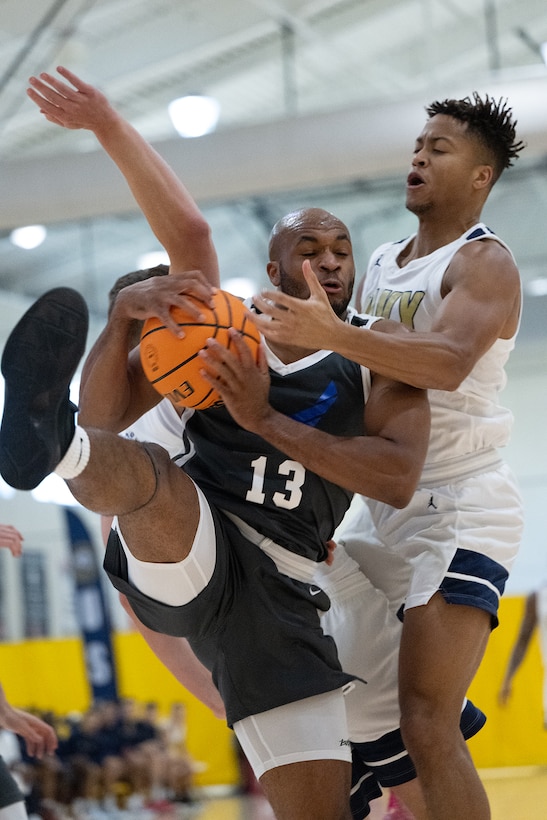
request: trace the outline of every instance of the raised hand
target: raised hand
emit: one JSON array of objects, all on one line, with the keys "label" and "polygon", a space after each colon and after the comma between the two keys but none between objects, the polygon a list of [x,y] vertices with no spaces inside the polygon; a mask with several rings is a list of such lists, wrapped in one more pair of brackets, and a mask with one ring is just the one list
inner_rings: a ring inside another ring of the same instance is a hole
[{"label": "raised hand", "polygon": [[253,298],[254,305],[262,312],[254,317],[254,321],[266,339],[283,344],[298,346],[308,350],[329,349],[329,338],[338,331],[341,320],[335,315],[326,293],[319,283],[309,261],[305,260],[302,267],[303,275],[311,293],[307,299],[296,298],[278,291],[265,291]]},{"label": "raised hand", "polygon": [[109,123],[117,122],[119,116],[102,92],[83,81],[66,68],[59,66],[56,71],[69,82],[62,81],[53,75],[44,72],[37,76],[30,77],[27,92],[28,97],[37,105],[48,121],[69,129],[87,129],[95,132],[109,127]]}]

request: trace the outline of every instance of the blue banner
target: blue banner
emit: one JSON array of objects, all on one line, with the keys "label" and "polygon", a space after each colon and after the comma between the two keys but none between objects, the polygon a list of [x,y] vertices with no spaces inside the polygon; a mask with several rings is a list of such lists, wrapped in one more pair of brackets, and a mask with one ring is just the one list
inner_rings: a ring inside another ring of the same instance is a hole
[{"label": "blue banner", "polygon": [[99,563],[88,532],[80,518],[73,510],[64,507],[67,520],[72,554],[72,562],[75,585],[75,609],[83,640],[88,680],[94,701],[118,700],[114,657],[112,647],[110,618],[101,584]]}]

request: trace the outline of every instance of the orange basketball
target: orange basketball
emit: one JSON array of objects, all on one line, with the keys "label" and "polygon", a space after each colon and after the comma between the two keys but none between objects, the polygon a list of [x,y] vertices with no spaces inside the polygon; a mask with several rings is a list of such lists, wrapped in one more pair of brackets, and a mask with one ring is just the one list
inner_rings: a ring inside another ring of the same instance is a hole
[{"label": "orange basketball", "polygon": [[225,291],[219,290],[213,298],[214,307],[210,308],[197,300],[192,299],[204,316],[204,320],[199,322],[181,308],[172,308],[172,314],[186,335],[180,340],[156,318],[146,320],[141,334],[140,355],[145,375],[157,391],[177,404],[190,408],[202,410],[221,402],[220,396],[199,373],[205,367],[198,352],[206,347],[207,339],[212,338],[229,349],[231,342],[228,331],[232,327],[239,331],[252,352],[256,362],[260,343],[259,333],[239,298]]}]

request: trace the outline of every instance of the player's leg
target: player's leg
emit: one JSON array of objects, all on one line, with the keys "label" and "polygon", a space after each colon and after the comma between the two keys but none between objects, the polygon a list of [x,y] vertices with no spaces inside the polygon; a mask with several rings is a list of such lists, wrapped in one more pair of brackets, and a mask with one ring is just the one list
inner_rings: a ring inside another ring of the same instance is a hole
[{"label": "player's leg", "polygon": [[[7,340],[2,357],[2,370],[6,383],[6,395],[0,437],[0,472],[9,485],[22,489],[31,489],[54,470],[66,480],[76,499],[93,512],[123,515],[135,557],[149,561],[180,561],[187,555],[192,544],[199,517],[199,506],[194,483],[171,463],[166,451],[159,447],[125,440],[110,432],[75,427],[74,418],[75,409],[69,398],[70,383],[84,351],[87,333],[87,308],[81,296],[70,288],[59,288],[48,292],[33,304],[17,324]],[[138,530],[138,538],[131,537]]]},{"label": "player's leg", "polygon": [[104,515],[116,514],[127,545],[135,558],[141,561],[166,563],[180,561],[188,555],[198,526],[199,508],[195,485],[183,471],[172,463],[167,452],[160,446],[135,442],[98,430],[87,430],[90,457],[87,466],[78,476],[67,480],[67,484],[77,500],[86,508]]},{"label": "player's leg", "polygon": [[273,810],[277,820],[315,820],[319,817],[323,820],[352,820],[348,802],[351,769],[350,764],[337,760],[322,760],[320,761],[305,761],[281,766],[268,771],[260,779],[260,783]]},{"label": "player's leg", "polygon": [[[409,814],[413,820],[419,820],[428,818],[427,810],[421,784],[418,778],[414,779],[398,785],[391,787],[391,792],[395,799],[402,807],[400,814],[401,820],[405,817],[404,812],[408,811]],[[397,820],[394,812],[392,820]],[[387,815],[391,818],[391,814]]]},{"label": "player's leg", "polygon": [[343,690],[339,689],[296,701],[237,721],[234,725],[234,730],[241,746],[274,811],[276,820],[350,820],[351,751],[347,739],[347,727]]},{"label": "player's leg", "polygon": [[487,797],[468,751],[460,729],[461,704],[483,657],[491,627],[491,615],[484,610],[468,606],[449,604],[437,592],[426,605],[414,607],[406,611],[401,642],[399,680],[401,711],[401,728],[406,746],[416,767],[422,786],[431,820],[487,820],[490,816]]}]

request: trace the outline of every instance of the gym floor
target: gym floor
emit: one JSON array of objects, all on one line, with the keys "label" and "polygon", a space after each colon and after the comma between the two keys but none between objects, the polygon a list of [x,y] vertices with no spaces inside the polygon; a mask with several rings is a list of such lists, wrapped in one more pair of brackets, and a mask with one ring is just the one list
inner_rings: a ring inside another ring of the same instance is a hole
[{"label": "gym floor", "polygon": [[[527,767],[515,769],[511,768],[481,771],[481,776],[490,799],[492,811],[492,820],[547,820],[547,767]],[[192,812],[191,817],[195,820],[275,820],[270,808],[262,798],[254,796],[247,797],[228,797],[206,800],[201,805],[201,810]],[[383,801],[378,801],[368,820],[381,820],[384,812]],[[163,820],[178,820],[167,815],[163,814]]]},{"label": "gym floor", "polygon": [[[52,810],[48,816],[48,820],[276,820],[269,805],[260,795],[232,796],[220,794],[216,796],[201,796],[192,804],[177,804],[158,806],[155,811],[149,808],[138,811],[127,810],[110,812],[105,811],[79,812],[68,806],[61,811]],[[547,820],[547,766],[481,770],[481,777],[488,793],[492,810],[492,820]],[[376,800],[368,820],[383,820],[387,799]]]}]

